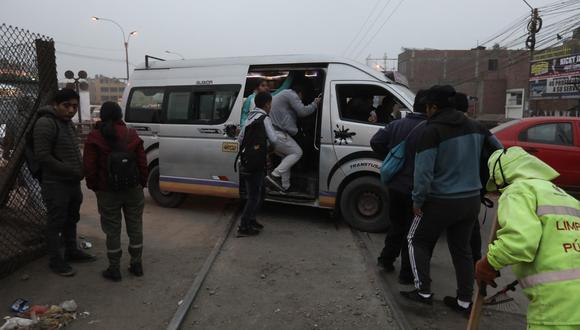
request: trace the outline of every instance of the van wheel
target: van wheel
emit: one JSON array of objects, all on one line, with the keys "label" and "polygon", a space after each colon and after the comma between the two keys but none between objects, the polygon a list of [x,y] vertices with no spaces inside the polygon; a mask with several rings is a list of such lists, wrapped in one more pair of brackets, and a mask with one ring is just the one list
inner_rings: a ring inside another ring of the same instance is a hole
[{"label": "van wheel", "polygon": [[378,178],[367,176],[355,179],[344,188],[339,202],[342,219],[354,228],[366,232],[382,232],[386,230],[388,226],[389,212],[389,197],[387,188],[382,184]]},{"label": "van wheel", "polygon": [[174,208],[178,207],[185,201],[186,195],[181,193],[170,192],[166,192],[161,190],[159,184],[160,173],[159,172],[159,166],[155,166],[150,172],[148,180],[148,189],[149,193],[158,205],[169,208]]}]

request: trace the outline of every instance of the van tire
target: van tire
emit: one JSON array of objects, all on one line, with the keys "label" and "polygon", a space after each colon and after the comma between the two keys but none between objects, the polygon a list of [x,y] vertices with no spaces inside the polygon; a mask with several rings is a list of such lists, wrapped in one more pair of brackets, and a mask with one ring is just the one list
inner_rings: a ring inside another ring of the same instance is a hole
[{"label": "van tire", "polygon": [[181,193],[169,192],[162,192],[159,185],[159,180],[160,176],[158,164],[151,169],[149,174],[148,181],[148,189],[149,193],[155,202],[159,205],[163,207],[170,208],[177,208],[184,202],[186,198],[186,194]]},{"label": "van tire", "polygon": [[339,206],[342,219],[355,229],[365,232],[383,232],[387,229],[389,222],[389,197],[387,188],[378,178],[370,176],[365,176],[352,180],[343,190],[340,196]]}]

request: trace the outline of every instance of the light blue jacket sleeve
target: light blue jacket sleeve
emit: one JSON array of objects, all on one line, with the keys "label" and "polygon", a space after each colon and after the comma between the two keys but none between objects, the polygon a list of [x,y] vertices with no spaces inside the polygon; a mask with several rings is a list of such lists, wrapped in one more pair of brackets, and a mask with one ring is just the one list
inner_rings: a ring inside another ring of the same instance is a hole
[{"label": "light blue jacket sleeve", "polygon": [[431,148],[422,151],[416,154],[415,158],[414,181],[412,196],[414,207],[418,208],[422,207],[429,194],[434,174],[434,170],[437,156],[438,148]]}]

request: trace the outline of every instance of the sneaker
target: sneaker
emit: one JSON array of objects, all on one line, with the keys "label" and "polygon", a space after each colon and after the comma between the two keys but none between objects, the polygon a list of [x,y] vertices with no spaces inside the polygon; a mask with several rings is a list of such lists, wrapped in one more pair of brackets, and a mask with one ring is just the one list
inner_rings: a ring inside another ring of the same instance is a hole
[{"label": "sneaker", "polygon": [[264,228],[264,226],[260,223],[256,221],[255,221],[250,225],[254,228],[258,230],[263,230]]},{"label": "sneaker", "polygon": [[132,263],[129,268],[129,272],[135,276],[140,277],[141,277],[144,275],[142,263]]},{"label": "sneaker", "polygon": [[69,264],[62,260],[58,260],[50,263],[49,268],[55,273],[61,276],[68,277],[75,276],[76,272]]},{"label": "sneaker", "polygon": [[69,250],[65,252],[65,260],[72,263],[78,263],[93,262],[97,260],[95,256],[89,254],[79,249],[74,249],[76,250]]},{"label": "sneaker", "polygon": [[394,267],[393,263],[386,262],[382,257],[378,257],[377,261],[377,265],[385,271],[390,273],[395,271],[395,267]]},{"label": "sneaker", "polygon": [[415,290],[411,291],[401,291],[400,294],[404,297],[410,300],[418,302],[429,305],[433,305],[433,294],[432,294],[428,297],[424,297],[419,294],[419,290]]},{"label": "sneaker", "polygon": [[445,296],[443,300],[444,304],[455,311],[463,314],[470,315],[472,305],[471,302],[467,308],[460,306],[456,297]]},{"label": "sneaker", "polygon": [[102,272],[102,276],[106,279],[110,280],[114,282],[118,282],[122,280],[120,269],[116,267],[110,267],[108,268]]},{"label": "sneaker", "polygon": [[402,285],[412,285],[414,284],[414,280],[413,278],[401,277],[399,275],[398,279],[398,283]]},{"label": "sneaker", "polygon": [[246,228],[239,227],[237,233],[237,237],[242,237],[255,236],[259,234],[260,232],[260,231],[252,227]]},{"label": "sneaker", "polygon": [[288,189],[284,189],[282,183],[281,177],[278,177],[271,174],[270,174],[266,176],[266,178],[267,182],[274,187],[279,191],[284,193]]}]

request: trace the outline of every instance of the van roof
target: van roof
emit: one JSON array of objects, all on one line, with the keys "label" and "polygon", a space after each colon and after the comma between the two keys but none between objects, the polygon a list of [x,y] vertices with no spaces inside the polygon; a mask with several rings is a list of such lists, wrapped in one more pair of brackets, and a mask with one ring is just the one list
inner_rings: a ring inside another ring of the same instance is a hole
[{"label": "van roof", "polygon": [[155,60],[150,60],[147,68],[144,62],[136,66],[135,70],[160,69],[185,68],[215,66],[238,65],[273,65],[296,64],[334,63],[345,64],[357,68],[382,81],[391,82],[384,74],[365,65],[355,61],[337,56],[321,55],[300,54],[296,55],[280,55],[258,56],[231,57],[211,58],[161,61]]}]

